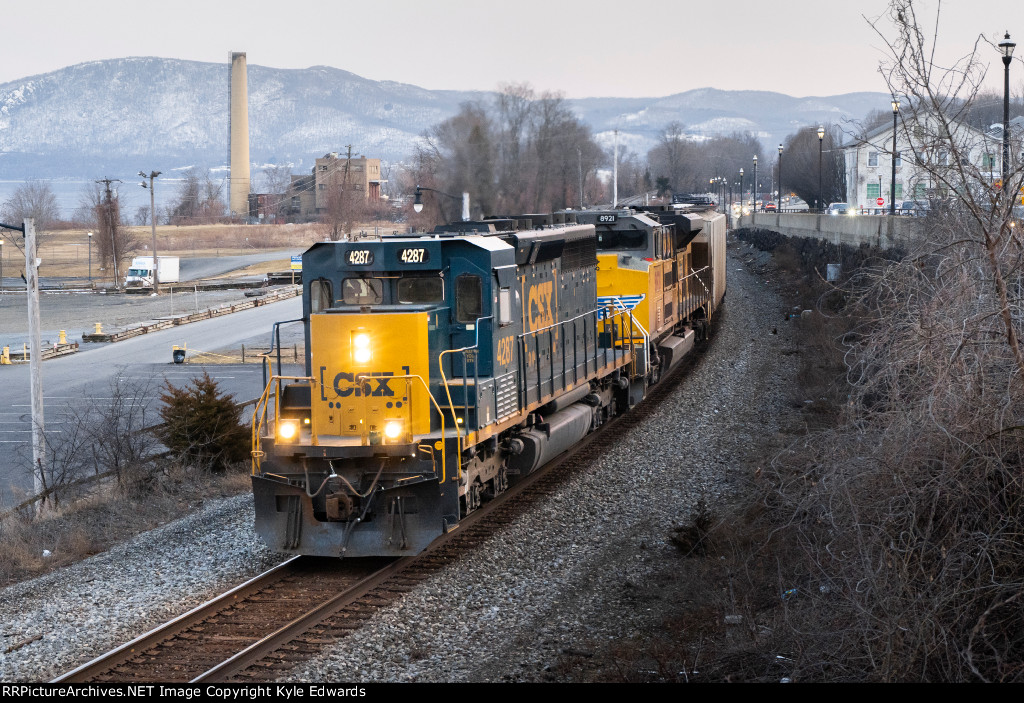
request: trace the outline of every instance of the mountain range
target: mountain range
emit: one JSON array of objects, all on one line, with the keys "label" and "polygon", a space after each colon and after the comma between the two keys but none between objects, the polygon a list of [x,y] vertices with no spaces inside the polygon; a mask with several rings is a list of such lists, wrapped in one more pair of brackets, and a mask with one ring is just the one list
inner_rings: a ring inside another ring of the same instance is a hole
[{"label": "mountain range", "polygon": [[[133,57],[84,63],[0,85],[0,179],[120,177],[151,169],[167,172],[192,166],[222,169],[228,161],[229,65],[153,57]],[[489,100],[494,94],[482,91],[435,91],[397,82],[369,80],[338,68],[279,69],[250,64],[248,68],[250,147],[254,179],[264,164],[292,164],[294,173],[307,172],[316,157],[351,146],[354,153],[398,163],[410,155],[417,138],[431,126],[456,113],[463,101]],[[861,118],[871,110],[889,105],[884,92],[798,98],[767,91],[728,91],[706,88],[659,97],[566,99],[570,107],[592,129],[601,144],[610,147],[617,129],[619,144],[644,156],[668,122],[680,121],[694,137],[753,131],[769,147],[799,127]]]}]

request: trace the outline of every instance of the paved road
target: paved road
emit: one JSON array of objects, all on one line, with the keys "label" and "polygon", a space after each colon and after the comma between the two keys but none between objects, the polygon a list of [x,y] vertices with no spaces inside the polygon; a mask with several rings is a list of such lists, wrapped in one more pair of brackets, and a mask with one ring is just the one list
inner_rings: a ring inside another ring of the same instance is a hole
[{"label": "paved road", "polygon": [[180,281],[189,281],[208,278],[263,262],[282,259],[301,254],[303,249],[283,250],[260,251],[252,254],[232,256],[189,258],[181,258],[180,263]]},{"label": "paved road", "polygon": [[[181,282],[200,280],[217,276],[260,263],[288,258],[299,255],[306,249],[297,247],[296,249],[258,250],[251,254],[211,257],[179,258],[179,277]],[[0,282],[0,287],[23,290],[25,285],[20,276],[20,272],[24,267],[23,260],[20,267],[5,260],[4,274]],[[65,286],[86,285],[85,277],[78,279],[48,276],[40,278],[40,286],[54,288]]]},{"label": "paved road", "polygon": [[[287,300],[212,319],[136,337],[119,343],[99,346],[73,355],[43,362],[45,426],[49,437],[59,442],[63,431],[68,429],[67,413],[96,404],[110,404],[111,384],[121,378],[123,382],[149,384],[149,400],[156,397],[165,378],[177,386],[203,371],[202,365],[173,365],[171,361],[172,345],[185,345],[192,350],[213,351],[245,344],[268,346],[273,322],[301,317],[301,298]],[[0,401],[0,505],[10,505],[31,488],[31,404],[29,370],[28,365],[0,366],[0,387],[4,388]],[[258,364],[206,367],[222,389],[235,395],[237,400],[249,400],[258,397],[262,391],[262,371]],[[158,421],[155,408],[146,417]]]}]

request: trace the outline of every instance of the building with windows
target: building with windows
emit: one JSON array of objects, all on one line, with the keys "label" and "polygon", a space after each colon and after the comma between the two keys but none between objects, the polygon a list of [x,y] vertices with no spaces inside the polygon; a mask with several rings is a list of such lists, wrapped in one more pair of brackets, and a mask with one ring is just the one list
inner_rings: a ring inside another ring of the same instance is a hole
[{"label": "building with windows", "polygon": [[369,202],[375,202],[381,200],[381,188],[386,181],[381,178],[381,160],[359,156],[355,157],[339,156],[337,152],[331,152],[316,160],[310,175],[293,176],[289,191],[289,216],[298,219],[310,220],[322,216],[331,206],[332,198],[338,198],[344,193],[348,197],[357,198]]},{"label": "building with windows", "polygon": [[[932,119],[920,118],[897,124],[895,163],[895,193],[892,193],[893,141],[893,127],[891,123],[877,127],[843,146],[845,161],[848,204],[865,211],[887,211],[894,198],[897,208],[906,200],[924,201],[944,198],[949,195],[946,185],[935,178],[935,173],[956,165],[952,163],[951,145],[955,144],[964,172],[968,173],[974,182],[995,184],[1000,180],[1002,147],[1000,139],[961,123],[951,124],[952,136]],[[956,183],[959,179],[952,174],[945,180]]]}]

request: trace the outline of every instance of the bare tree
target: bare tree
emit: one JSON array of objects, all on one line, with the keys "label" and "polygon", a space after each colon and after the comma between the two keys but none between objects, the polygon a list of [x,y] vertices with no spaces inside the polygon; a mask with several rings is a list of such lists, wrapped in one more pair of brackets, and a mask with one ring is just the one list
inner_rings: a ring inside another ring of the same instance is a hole
[{"label": "bare tree", "polygon": [[[845,161],[841,146],[843,135],[839,126],[830,124],[825,127],[824,137],[819,141],[816,126],[805,127],[786,139],[784,150],[785,172],[785,188],[794,192],[807,203],[812,204],[820,200],[818,208],[828,203],[844,200],[846,191]],[[819,181],[819,156],[821,169]],[[819,197],[819,183],[822,192]]]},{"label": "bare tree", "polygon": [[59,218],[59,207],[54,192],[48,182],[36,180],[30,180],[18,186],[11,195],[3,204],[0,214],[7,223],[19,225],[27,218],[34,218],[37,235],[37,242],[44,242],[44,233],[51,228]]},{"label": "bare tree", "polygon": [[92,224],[97,232],[93,239],[96,247],[99,263],[108,269],[111,276],[123,273],[123,265],[139,248],[140,244],[133,232],[122,225],[119,199],[117,190],[111,187],[112,179],[105,179],[96,183],[83,194],[81,208],[92,206]]},{"label": "bare tree", "polygon": [[[913,148],[903,158],[948,191],[949,199],[925,220],[909,254],[897,263],[863,271],[842,294],[860,316],[860,326],[843,336],[848,372],[844,393],[845,423],[833,431],[819,434],[777,458],[774,501],[791,509],[774,536],[791,535],[795,549],[784,579],[800,579],[806,605],[790,614],[790,624],[799,630],[801,670],[835,678],[854,676],[868,680],[1024,681],[1024,484],[1020,481],[1024,459],[1024,365],[1017,333],[1024,324],[1024,244],[1011,216],[1011,203],[986,158],[987,138],[966,126],[983,74],[977,53],[980,37],[954,66],[940,70],[933,60],[937,36],[924,31],[912,0],[893,0],[884,19],[873,24],[890,51],[882,71],[893,94],[901,98],[899,134]],[[1016,194],[1023,181],[1020,164],[1011,164],[1009,183]]]},{"label": "bare tree", "polygon": [[226,207],[223,197],[223,182],[214,180],[208,170],[201,170],[194,167],[185,172],[176,197],[170,207],[170,220],[172,224],[203,224],[216,222],[226,216]]},{"label": "bare tree", "polygon": [[660,143],[647,153],[650,170],[655,179],[666,178],[672,192],[708,192],[710,179],[728,178],[730,183],[739,183],[739,169],[750,170],[753,156],[761,151],[757,138],[750,134],[737,133],[701,142],[697,142],[687,138],[680,123],[674,122],[666,126],[661,135]]},{"label": "bare tree", "polygon": [[[464,104],[457,115],[427,131],[417,148],[413,170],[414,183],[458,196],[461,192],[469,192],[473,216],[556,209],[578,205],[582,185],[585,201],[593,202],[601,196],[602,187],[596,176],[597,168],[607,160],[593,139],[590,130],[573,115],[560,95],[549,92],[537,97],[527,85],[504,86],[493,106],[478,102]],[[450,219],[457,213],[457,205],[441,196],[430,198],[418,220],[424,223]]]},{"label": "bare tree", "polygon": [[45,437],[47,445],[46,464],[43,473],[43,500],[56,506],[66,494],[80,495],[91,480],[112,477],[119,489],[129,494],[138,494],[154,480],[153,461],[158,444],[147,428],[153,416],[148,410],[154,396],[149,382],[135,383],[118,378],[111,382],[101,397],[82,397],[80,402],[65,406],[59,414],[59,431],[48,430]]},{"label": "bare tree", "polygon": [[289,190],[292,180],[292,170],[290,164],[268,166],[263,169],[263,175],[262,192],[272,196],[272,202],[271,211],[277,221],[283,221],[289,209]]}]

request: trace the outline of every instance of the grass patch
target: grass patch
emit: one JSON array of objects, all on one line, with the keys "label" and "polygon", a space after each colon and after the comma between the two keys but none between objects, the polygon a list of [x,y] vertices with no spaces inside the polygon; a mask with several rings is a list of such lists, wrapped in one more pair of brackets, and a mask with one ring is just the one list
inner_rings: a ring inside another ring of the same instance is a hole
[{"label": "grass patch", "polygon": [[218,475],[202,472],[173,463],[163,463],[153,468],[148,492],[135,495],[118,489],[114,480],[94,486],[92,492],[35,516],[28,511],[12,515],[0,521],[0,586],[36,577],[106,550],[141,533],[190,514],[208,500],[240,494],[250,490],[249,473],[239,470]]}]

